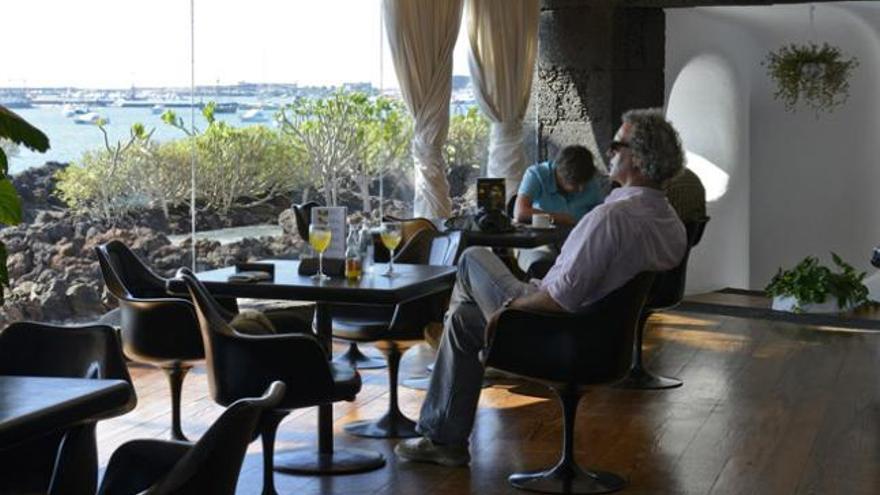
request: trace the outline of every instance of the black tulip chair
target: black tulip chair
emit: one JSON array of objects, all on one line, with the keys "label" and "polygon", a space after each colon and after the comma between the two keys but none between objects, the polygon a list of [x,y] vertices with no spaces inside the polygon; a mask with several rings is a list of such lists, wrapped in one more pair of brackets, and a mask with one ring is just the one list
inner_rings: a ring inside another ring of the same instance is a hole
[{"label": "black tulip chair", "polygon": [[194,445],[186,442],[147,439],[130,441],[120,447],[112,454],[98,495],[182,495],[197,494],[230,495],[234,494],[248,444],[256,438],[256,432],[265,411],[274,409],[284,398],[285,386],[281,381],[272,383],[260,398],[243,398],[232,403]]},{"label": "black tulip chair", "polygon": [[[358,436],[377,438],[406,438],[418,436],[414,422],[400,412],[398,401],[398,377],[400,360],[406,350],[423,340],[423,329],[430,321],[441,321],[448,302],[447,292],[393,306],[373,306],[359,305],[334,307],[332,321],[334,338],[356,342],[372,342],[386,357],[388,364],[389,386],[389,409],[380,419],[358,421],[345,426],[346,432]],[[424,230],[415,235],[396,258],[395,262],[427,264],[438,266],[453,266],[459,253],[461,233],[456,231],[445,234]]]},{"label": "black tulip chair", "polygon": [[204,359],[204,350],[191,303],[184,298],[169,296],[166,291],[166,279],[156,274],[139,259],[124,243],[115,240],[95,248],[105,283],[109,291],[119,301],[121,322],[120,326],[125,354],[134,361],[143,362],[159,367],[167,376],[171,390],[172,408],[171,438],[177,440],[187,440],[181,428],[180,410],[182,385],[185,377],[195,363]]},{"label": "black tulip chair", "polygon": [[[29,322],[17,322],[0,331],[0,375],[118,379],[131,383],[116,330],[106,325],[60,326]],[[56,432],[8,449],[0,449],[0,493],[47,493],[51,495],[74,493],[94,493],[97,485],[97,446],[95,434],[96,421],[76,426],[66,432]],[[128,403],[124,407],[109,414],[113,416],[129,411],[136,406],[136,396],[132,387]]]},{"label": "black tulip chair", "polygon": [[577,407],[587,385],[610,383],[623,377],[631,365],[633,343],[639,316],[654,277],[654,273],[644,272],[590,307],[588,311],[578,314],[540,313],[506,309],[499,315],[496,328],[488,349],[486,365],[544,384],[554,391],[561,403],[564,421],[562,456],[554,467],[540,471],[512,474],[508,481],[517,488],[545,493],[565,493],[582,494],[607,493],[622,489],[626,483],[618,476],[608,472],[585,470],[578,465],[574,456],[574,432]]},{"label": "black tulip chair", "polygon": [[315,207],[319,206],[318,202],[311,201],[303,204],[294,204],[292,207],[296,224],[297,230],[300,236],[304,241],[308,242],[309,232],[309,228],[311,220],[311,210]]},{"label": "black tulip chair", "polygon": [[[384,216],[383,221],[399,222],[401,226],[401,246],[395,257],[395,263],[425,263],[425,261],[415,261],[424,257],[430,248],[430,241],[438,231],[435,225],[428,219],[419,217],[413,218],[399,218],[391,216]],[[402,352],[406,349],[400,348],[395,351],[391,351],[387,348],[378,348],[386,356],[386,360],[378,359],[364,354],[358,347],[358,342],[370,342],[371,340],[350,339],[349,348],[343,353],[335,357],[334,361],[346,363],[357,369],[380,369],[390,365],[390,361],[386,364],[389,352]],[[374,244],[374,261],[381,262],[388,262],[391,252],[380,242],[377,235]],[[385,312],[379,311],[379,317],[387,324],[391,317],[390,309]],[[368,310],[362,317],[369,319],[374,318]]]},{"label": "black tulip chair", "polygon": [[506,205],[505,212],[508,217],[511,221],[515,221],[515,207],[518,196],[517,194],[513,194],[508,201]]},{"label": "black tulip chair", "polygon": [[674,388],[682,386],[683,382],[678,378],[668,377],[657,375],[646,369],[643,363],[643,338],[648,319],[657,311],[672,309],[682,301],[686,284],[687,266],[691,249],[700,242],[709,218],[705,218],[701,220],[685,223],[688,245],[687,250],[680,264],[670,271],[658,273],[652,286],[640,318],[633,351],[634,355],[633,364],[626,377],[614,386],[621,388],[649,390],[654,390]]},{"label": "black tulip chair", "polygon": [[[286,391],[282,400],[267,413],[260,429],[262,438],[264,478],[263,494],[274,494],[274,441],[280,421],[294,409],[321,405],[343,400],[352,401],[361,388],[361,380],[356,370],[329,362],[328,355],[314,335],[302,333],[265,335],[245,335],[235,332],[222,316],[210,294],[188,269],[180,269],[177,275],[186,285],[195,307],[205,349],[210,393],[217,404],[226,406],[241,398],[257,395],[275,380],[285,382]],[[314,450],[308,450],[304,455],[314,456]],[[374,454],[357,450],[356,454]],[[381,462],[381,456],[373,455]]]}]

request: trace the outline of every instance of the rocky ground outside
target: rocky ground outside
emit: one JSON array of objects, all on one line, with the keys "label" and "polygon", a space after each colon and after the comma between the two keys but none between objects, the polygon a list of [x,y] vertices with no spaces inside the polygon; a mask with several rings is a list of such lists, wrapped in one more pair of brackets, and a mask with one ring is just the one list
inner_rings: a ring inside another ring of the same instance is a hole
[{"label": "rocky ground outside", "polygon": [[[144,211],[137,215],[108,222],[74,214],[54,194],[54,173],[65,165],[50,163],[15,176],[13,181],[23,199],[25,220],[21,225],[0,229],[0,238],[6,245],[11,286],[7,293],[6,303],[0,310],[0,328],[13,321],[74,322],[92,321],[118,305],[105,288],[94,247],[116,238],[127,244],[151,267],[164,276],[172,276],[180,266],[191,266],[191,246],[188,240],[176,246],[167,238],[167,233],[188,230],[188,212],[182,212],[167,219],[157,211]],[[247,238],[238,242],[222,245],[215,241],[200,240],[196,242],[196,260],[198,269],[209,269],[241,262],[276,257],[295,257],[302,249],[303,243],[296,231],[288,201],[281,200],[253,209],[238,211],[223,218],[217,215],[202,215],[196,223],[200,231],[232,226],[279,223],[284,234],[277,237]],[[386,213],[408,216],[409,205],[399,201],[387,201]],[[460,199],[456,204],[459,210],[464,204]]]}]

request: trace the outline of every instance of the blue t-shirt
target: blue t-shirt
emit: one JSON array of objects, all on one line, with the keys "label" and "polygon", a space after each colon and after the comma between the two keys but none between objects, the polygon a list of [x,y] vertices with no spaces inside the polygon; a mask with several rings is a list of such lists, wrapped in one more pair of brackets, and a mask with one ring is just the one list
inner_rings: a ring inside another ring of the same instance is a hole
[{"label": "blue t-shirt", "polygon": [[526,195],[530,197],[534,207],[549,213],[566,213],[570,215],[577,221],[596,206],[602,203],[610,188],[608,178],[597,172],[587,184],[583,191],[577,193],[567,194],[557,188],[554,162],[548,161],[532,165],[526,169],[518,191],[518,195]]}]

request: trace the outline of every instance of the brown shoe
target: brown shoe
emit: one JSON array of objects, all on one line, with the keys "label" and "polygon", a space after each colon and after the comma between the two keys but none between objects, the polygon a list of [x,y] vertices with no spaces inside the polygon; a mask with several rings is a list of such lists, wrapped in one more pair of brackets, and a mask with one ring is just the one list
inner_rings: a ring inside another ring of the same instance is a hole
[{"label": "brown shoe", "polygon": [[425,340],[433,350],[439,350],[439,345],[443,334],[444,328],[442,323],[436,322],[431,322],[425,326],[423,331]]},{"label": "brown shoe", "polygon": [[441,445],[436,444],[428,438],[422,437],[420,438],[410,439],[399,442],[395,448],[395,453],[399,458],[410,461],[432,463],[452,467],[464,466],[468,464],[470,460],[468,448],[463,446]]}]

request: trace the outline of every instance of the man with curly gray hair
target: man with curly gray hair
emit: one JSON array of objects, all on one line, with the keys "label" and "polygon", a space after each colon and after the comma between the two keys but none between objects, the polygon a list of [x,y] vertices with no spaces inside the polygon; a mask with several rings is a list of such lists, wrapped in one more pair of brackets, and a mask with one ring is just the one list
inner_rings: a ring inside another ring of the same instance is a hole
[{"label": "man with curly gray hair", "polygon": [[636,109],[627,111],[622,118],[623,124],[617,134],[610,150],[612,160],[621,150],[628,150],[643,175],[657,186],[663,186],[667,181],[681,172],[684,162],[684,152],[678,133],[666,119],[659,109]]},{"label": "man with curly gray hair", "polygon": [[479,355],[486,347],[493,323],[506,308],[543,312],[578,313],[591,310],[592,305],[643,271],[667,271],[678,265],[686,252],[686,235],[684,226],[667,200],[661,184],[681,171],[683,158],[680,142],[674,129],[657,111],[628,111],[608,153],[611,160],[611,179],[622,185],[610,192],[603,202],[581,218],[567,237],[554,264],[542,280],[519,281],[492,251],[476,247],[467,248],[459,259],[457,280],[444,323],[444,332],[417,428],[422,437],[403,441],[394,448],[401,459],[455,466],[470,463],[469,440],[475,418],[484,370]]}]

